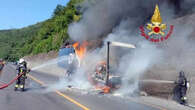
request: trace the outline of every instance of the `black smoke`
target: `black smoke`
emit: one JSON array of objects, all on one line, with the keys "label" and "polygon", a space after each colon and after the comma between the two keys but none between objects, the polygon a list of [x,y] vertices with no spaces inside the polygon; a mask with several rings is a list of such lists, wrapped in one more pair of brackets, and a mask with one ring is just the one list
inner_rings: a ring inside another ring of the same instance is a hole
[{"label": "black smoke", "polygon": [[195,8],[195,1],[193,0],[170,0],[168,1],[169,5],[170,5],[174,7],[175,14],[178,16],[184,16],[184,15],[193,13]]},{"label": "black smoke", "polygon": [[151,17],[153,14],[155,7],[156,4],[158,4],[160,8],[160,10],[164,10],[162,12],[162,17],[167,19],[167,20],[188,14],[193,12],[194,8],[195,5],[193,5],[195,2],[192,0],[85,0],[87,1],[82,4],[82,9],[81,9],[83,14],[81,19],[80,22],[71,24],[69,28],[69,34],[73,40],[79,41],[88,40],[94,40],[99,39],[106,36],[110,33],[111,33],[114,28],[120,24],[122,20],[127,19],[131,20],[131,24],[128,28],[132,30],[135,29],[139,26],[144,24],[149,21]]}]

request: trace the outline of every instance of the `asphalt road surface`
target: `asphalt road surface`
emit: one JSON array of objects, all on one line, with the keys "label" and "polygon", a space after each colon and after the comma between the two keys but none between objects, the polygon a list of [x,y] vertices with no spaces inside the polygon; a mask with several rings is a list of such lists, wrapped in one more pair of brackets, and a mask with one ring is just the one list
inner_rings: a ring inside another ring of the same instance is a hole
[{"label": "asphalt road surface", "polygon": [[[58,80],[58,78],[41,73],[35,72],[31,72],[29,78],[28,76],[26,87],[26,91],[24,92],[17,91],[16,93],[14,90],[14,84],[7,88],[2,90],[0,90],[0,110],[165,110],[158,107],[147,105],[148,104],[137,103],[127,98],[123,98],[115,97],[111,95],[89,94],[84,94],[79,92],[73,92],[69,91],[63,92],[58,91],[50,92],[43,92],[45,88],[44,87],[45,84],[53,82],[57,80]],[[14,66],[9,64],[5,66],[3,73],[0,77],[0,80],[6,82],[10,81],[12,79],[16,76],[16,72]]]}]

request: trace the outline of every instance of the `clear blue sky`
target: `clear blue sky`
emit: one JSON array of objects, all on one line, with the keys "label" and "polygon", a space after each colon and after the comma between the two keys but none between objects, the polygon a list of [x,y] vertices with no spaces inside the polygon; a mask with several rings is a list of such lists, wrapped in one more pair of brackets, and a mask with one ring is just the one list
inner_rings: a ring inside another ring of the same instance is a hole
[{"label": "clear blue sky", "polygon": [[0,30],[4,29],[19,28],[20,28],[37,23],[38,22],[43,21],[51,17],[53,12],[57,5],[57,4],[66,5],[69,0],[1,0],[0,5]]}]

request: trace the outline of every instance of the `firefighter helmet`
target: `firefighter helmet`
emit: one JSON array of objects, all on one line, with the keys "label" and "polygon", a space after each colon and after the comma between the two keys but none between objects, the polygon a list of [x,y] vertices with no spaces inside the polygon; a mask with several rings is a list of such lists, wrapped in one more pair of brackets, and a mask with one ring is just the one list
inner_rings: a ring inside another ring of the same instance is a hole
[{"label": "firefighter helmet", "polygon": [[23,63],[25,61],[22,57],[19,61],[19,63]]}]

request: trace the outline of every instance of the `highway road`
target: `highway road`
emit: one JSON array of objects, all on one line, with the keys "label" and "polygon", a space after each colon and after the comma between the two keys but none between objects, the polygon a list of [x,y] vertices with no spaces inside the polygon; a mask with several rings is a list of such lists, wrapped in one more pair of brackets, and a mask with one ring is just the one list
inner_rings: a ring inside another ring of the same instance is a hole
[{"label": "highway road", "polygon": [[[111,95],[89,94],[82,94],[81,92],[61,91],[47,92],[43,92],[45,88],[43,87],[48,83],[50,83],[55,81],[59,79],[58,78],[48,75],[41,73],[35,72],[31,72],[29,78],[28,76],[26,87],[26,91],[24,92],[17,91],[16,93],[14,90],[14,84],[7,88],[2,90],[0,90],[0,110],[166,110],[155,106],[151,106],[147,104],[140,103],[134,102],[134,101],[127,98],[123,98],[117,97]],[[16,72],[14,66],[10,64],[9,64],[5,66],[3,73],[0,77],[0,80],[3,81],[7,82],[12,79],[16,76]]]}]

